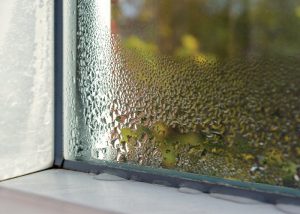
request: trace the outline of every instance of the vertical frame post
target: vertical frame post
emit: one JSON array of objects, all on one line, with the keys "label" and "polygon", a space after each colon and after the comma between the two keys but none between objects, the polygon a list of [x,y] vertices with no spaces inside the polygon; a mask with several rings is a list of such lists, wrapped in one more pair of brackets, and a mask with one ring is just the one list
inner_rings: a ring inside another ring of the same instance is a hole
[{"label": "vertical frame post", "polygon": [[54,5],[54,93],[55,97],[54,100],[54,146],[54,166],[61,167],[63,163],[63,0],[55,0]]}]

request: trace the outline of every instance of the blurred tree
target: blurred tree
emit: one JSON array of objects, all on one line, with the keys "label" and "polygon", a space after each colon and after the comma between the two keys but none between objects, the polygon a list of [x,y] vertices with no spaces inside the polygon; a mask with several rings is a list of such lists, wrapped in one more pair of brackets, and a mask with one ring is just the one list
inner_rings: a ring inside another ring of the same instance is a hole
[{"label": "blurred tree", "polygon": [[[113,20],[117,23],[119,31],[118,33],[126,39],[134,35],[151,44],[155,44],[162,54],[175,55],[183,51],[183,40],[185,40],[187,35],[197,40],[198,45],[197,52],[206,55],[215,56],[221,59],[240,57],[246,57],[254,55],[260,56],[272,54],[281,55],[292,55],[299,54],[300,48],[300,12],[300,2],[296,0],[226,0],[153,0],[142,1],[114,0]],[[130,3],[135,10],[134,16],[129,16],[129,8]],[[191,51],[189,56],[194,56],[195,52]],[[188,56],[188,51],[184,54]]]}]

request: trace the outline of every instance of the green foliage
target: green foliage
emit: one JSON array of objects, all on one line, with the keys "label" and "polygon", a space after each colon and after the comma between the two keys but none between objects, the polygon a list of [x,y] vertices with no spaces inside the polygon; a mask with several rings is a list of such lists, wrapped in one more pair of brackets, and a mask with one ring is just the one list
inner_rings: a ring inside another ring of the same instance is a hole
[{"label": "green foliage", "polygon": [[136,50],[140,53],[147,53],[149,56],[149,54],[153,54],[157,53],[158,49],[157,45],[156,45],[153,43],[144,41],[138,37],[134,35],[132,35],[126,39],[124,43],[124,47],[129,48],[127,49],[132,49]]},{"label": "green foliage", "polygon": [[174,145],[164,144],[160,147],[160,148],[162,156],[162,166],[166,167],[167,168],[174,168],[176,165],[176,158],[178,153],[179,152],[175,150]]},{"label": "green foliage", "polygon": [[127,25],[122,26],[117,30],[126,32],[125,47],[137,49],[143,52],[159,53],[183,57],[194,57],[204,59],[209,58],[210,60],[237,57],[243,57],[250,54],[261,55],[271,54],[288,55],[299,53],[300,45],[300,34],[299,30],[300,24],[300,6],[298,0],[267,0],[253,1],[249,0],[237,1],[228,0],[220,2],[214,2],[198,0],[187,0],[184,4],[178,0],[174,1],[166,0],[150,0],[144,2],[139,15],[133,18],[127,18],[120,9],[114,8],[113,16],[120,23],[124,23],[128,22],[131,30],[134,29],[132,34],[128,33]]}]

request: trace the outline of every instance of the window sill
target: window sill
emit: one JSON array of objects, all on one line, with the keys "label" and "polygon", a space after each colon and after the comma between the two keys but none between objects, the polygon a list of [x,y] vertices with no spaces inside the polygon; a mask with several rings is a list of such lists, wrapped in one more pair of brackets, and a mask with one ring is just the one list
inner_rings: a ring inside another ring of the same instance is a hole
[{"label": "window sill", "polygon": [[[94,213],[95,210],[106,210],[119,213],[170,213],[174,214],[181,213],[217,213],[230,214],[243,212],[245,214],[249,213],[264,214],[300,213],[300,206],[286,205],[281,204],[274,205],[250,201],[240,198],[223,197],[218,194],[206,194],[195,190],[181,189],[121,179],[117,177],[106,175],[97,175],[66,170],[52,169],[5,181],[0,183],[0,187],[7,188],[0,191],[0,207],[5,205],[7,209],[13,209],[22,208],[22,210],[29,210],[33,208],[40,209],[44,203],[25,203],[21,200],[16,200],[8,194],[3,194],[3,192],[11,190],[15,196],[29,198],[34,197],[47,202],[46,205],[57,204],[46,210],[49,210],[62,204],[67,204],[63,207],[77,207],[78,213]],[[92,209],[89,211],[84,211],[84,209]],[[69,213],[67,209],[63,213]],[[9,200],[14,201],[8,204]],[[36,196],[43,196],[42,198]],[[21,191],[21,193],[15,191]],[[39,213],[37,209],[36,213]]]}]

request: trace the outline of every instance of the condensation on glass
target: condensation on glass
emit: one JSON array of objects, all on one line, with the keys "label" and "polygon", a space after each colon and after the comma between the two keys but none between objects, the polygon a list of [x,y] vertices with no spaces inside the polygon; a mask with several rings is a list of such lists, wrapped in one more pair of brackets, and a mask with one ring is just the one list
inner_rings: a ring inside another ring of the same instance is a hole
[{"label": "condensation on glass", "polygon": [[[115,0],[111,1],[77,1],[76,68],[68,88],[73,88],[72,102],[70,106],[74,113],[68,133],[68,155],[74,160],[101,160],[160,168],[165,168],[202,175],[216,176],[221,178],[293,187],[300,187],[300,62],[299,58],[300,42],[300,2],[295,0],[232,1],[172,0]],[[111,7],[111,20],[103,21],[103,13]]]}]

